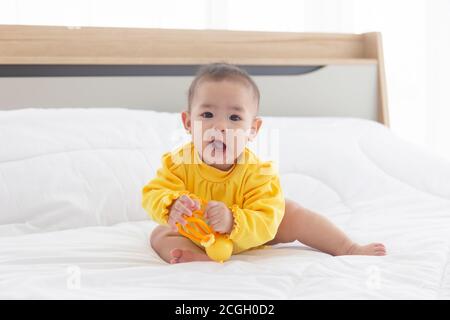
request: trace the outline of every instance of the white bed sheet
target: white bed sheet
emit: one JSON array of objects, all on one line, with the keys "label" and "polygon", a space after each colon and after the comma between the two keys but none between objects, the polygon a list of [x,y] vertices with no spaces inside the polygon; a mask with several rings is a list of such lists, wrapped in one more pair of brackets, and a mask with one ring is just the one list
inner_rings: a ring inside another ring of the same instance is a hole
[{"label": "white bed sheet", "polygon": [[400,139],[388,129],[372,121],[347,118],[265,118],[259,142],[250,146],[264,158],[262,149],[268,133],[279,138],[278,157],[282,186],[286,196],[326,216],[359,242],[382,241],[389,251],[386,257],[347,256],[335,257],[304,247],[298,242],[245,252],[225,263],[201,262],[173,265],[165,264],[148,245],[148,237],[156,224],[148,219],[140,204],[140,189],[154,174],[160,163],[161,154],[187,140],[178,114],[119,109],[25,109],[0,113],[0,298],[7,299],[193,299],[366,299],[450,299],[450,163]]}]

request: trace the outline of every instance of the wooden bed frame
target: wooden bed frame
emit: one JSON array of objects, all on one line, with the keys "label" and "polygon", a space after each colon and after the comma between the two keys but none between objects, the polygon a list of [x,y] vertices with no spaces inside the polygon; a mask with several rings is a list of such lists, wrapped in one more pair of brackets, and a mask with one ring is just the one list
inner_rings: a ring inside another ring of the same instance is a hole
[{"label": "wooden bed frame", "polygon": [[[257,32],[214,30],[137,29],[131,28],[102,28],[84,27],[80,28],[4,25],[0,27],[0,85],[8,91],[21,90],[26,83],[17,81],[36,78],[32,81],[45,81],[45,77],[61,77],[68,67],[91,70],[95,67],[98,74],[88,74],[87,76],[103,76],[101,67],[110,70],[132,66],[142,70],[149,66],[171,67],[184,66],[197,66],[208,62],[224,61],[244,66],[272,67],[284,69],[296,66],[327,66],[360,68],[369,66],[376,68],[375,88],[376,120],[389,126],[386,85],[381,37],[380,33],[348,34],[301,33],[285,32]],[[316,108],[302,113],[300,107],[293,113],[279,115],[322,116],[359,116],[352,111],[339,113],[339,109],[346,106],[336,105],[335,109],[326,108],[327,113],[320,111],[320,102]],[[9,100],[0,96],[0,109],[9,109],[8,104],[15,108],[20,107],[12,97],[25,95],[23,91],[11,95]],[[39,74],[43,71],[52,70],[57,73],[43,74]],[[127,71],[121,76],[134,76]],[[85,79],[83,74],[76,74],[79,79]],[[105,74],[113,77],[115,71]],[[345,97],[352,96],[350,91]],[[74,76],[68,71],[67,76]],[[331,109],[333,114],[327,114]],[[355,80],[356,84],[362,80]],[[310,103],[299,102],[304,105]]]}]

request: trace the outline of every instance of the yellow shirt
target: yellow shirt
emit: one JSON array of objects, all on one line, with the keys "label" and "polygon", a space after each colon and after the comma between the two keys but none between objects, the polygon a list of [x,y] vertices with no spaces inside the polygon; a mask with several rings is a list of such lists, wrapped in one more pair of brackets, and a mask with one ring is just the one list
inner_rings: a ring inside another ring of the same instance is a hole
[{"label": "yellow shirt", "polygon": [[184,194],[188,195],[194,199],[212,200],[224,202],[232,212],[234,219],[234,224],[229,237],[233,242],[234,246],[233,250],[234,254],[260,246],[273,239],[284,215],[285,203],[277,172],[272,162],[264,162],[258,159],[256,155],[247,148],[243,151],[238,160],[228,171],[219,170],[207,164],[202,161],[192,142],[190,142],[172,152],[165,152],[162,157],[162,167],[157,170],[156,177],[145,186],[142,191],[142,205],[152,219],[163,225],[167,225],[169,212],[168,208],[175,199]]}]

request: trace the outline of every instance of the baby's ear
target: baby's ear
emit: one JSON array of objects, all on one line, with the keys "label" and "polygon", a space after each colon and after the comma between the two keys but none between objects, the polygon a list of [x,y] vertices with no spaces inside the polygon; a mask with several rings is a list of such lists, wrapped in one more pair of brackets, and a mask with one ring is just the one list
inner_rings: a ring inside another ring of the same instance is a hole
[{"label": "baby's ear", "polygon": [[184,111],[181,113],[181,117],[182,119],[183,125],[186,131],[190,133],[191,125],[190,115],[188,111]]},{"label": "baby's ear", "polygon": [[253,121],[252,126],[250,130],[250,134],[249,139],[251,141],[255,138],[258,133],[259,130],[262,124],[262,120],[261,118],[257,116]]}]

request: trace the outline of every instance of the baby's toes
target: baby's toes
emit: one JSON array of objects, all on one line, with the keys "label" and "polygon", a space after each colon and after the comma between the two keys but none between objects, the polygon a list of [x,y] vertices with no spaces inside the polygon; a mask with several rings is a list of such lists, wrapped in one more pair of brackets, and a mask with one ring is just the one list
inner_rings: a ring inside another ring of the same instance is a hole
[{"label": "baby's toes", "polygon": [[182,257],[183,253],[184,252],[180,249],[176,248],[170,251],[170,256],[171,254],[172,258],[170,261],[171,264],[180,262],[180,258]]},{"label": "baby's toes", "polygon": [[170,253],[172,256],[177,258],[181,257],[183,252],[182,249],[175,248],[171,250]]},{"label": "baby's toes", "polygon": [[386,254],[386,250],[384,245],[380,243],[376,243],[375,245],[374,243],[374,249],[375,255],[384,255]]},{"label": "baby's toes", "polygon": [[170,260],[170,264],[176,264],[180,262],[178,258],[174,258]]}]

